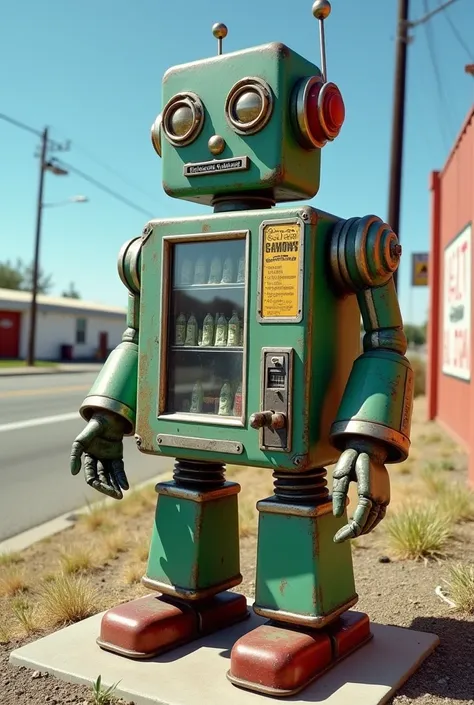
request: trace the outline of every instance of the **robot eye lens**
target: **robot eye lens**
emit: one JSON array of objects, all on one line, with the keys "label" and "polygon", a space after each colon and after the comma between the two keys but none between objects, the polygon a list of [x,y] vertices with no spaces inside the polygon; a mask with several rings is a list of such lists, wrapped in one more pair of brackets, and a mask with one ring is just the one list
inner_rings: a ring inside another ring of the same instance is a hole
[{"label": "robot eye lens", "polygon": [[179,147],[185,146],[193,142],[198,136],[202,129],[204,121],[204,110],[202,102],[197,95],[190,93],[175,94],[168,102],[163,110],[162,125],[162,130],[168,141],[174,146]]},{"label": "robot eye lens", "polygon": [[244,78],[236,83],[227,96],[225,108],[225,113],[227,120],[236,133],[244,135],[254,134],[262,130],[270,119],[273,109],[273,97],[269,86],[262,80],[258,78]]},{"label": "robot eye lens", "polygon": [[236,100],[234,107],[234,115],[237,120],[243,124],[247,124],[252,122],[260,116],[263,106],[263,101],[260,94],[253,90],[243,92]]},{"label": "robot eye lens", "polygon": [[194,119],[193,111],[189,106],[185,105],[177,108],[171,111],[168,120],[169,131],[175,136],[182,137],[188,134],[193,127]]}]

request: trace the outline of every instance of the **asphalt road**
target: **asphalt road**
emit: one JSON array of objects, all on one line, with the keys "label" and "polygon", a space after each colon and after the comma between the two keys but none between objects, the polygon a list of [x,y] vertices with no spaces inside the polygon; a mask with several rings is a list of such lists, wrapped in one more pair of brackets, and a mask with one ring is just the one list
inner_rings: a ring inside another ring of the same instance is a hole
[{"label": "asphalt road", "polygon": [[[0,377],[0,541],[4,540],[56,517],[83,506],[88,502],[100,500],[103,496],[86,485],[82,473],[74,478],[69,472],[70,445],[85,424],[77,412],[97,373],[77,373],[24,376]],[[125,469],[131,486],[153,478],[162,472],[171,469],[173,461],[143,455],[137,450],[133,437],[124,440]]]}]

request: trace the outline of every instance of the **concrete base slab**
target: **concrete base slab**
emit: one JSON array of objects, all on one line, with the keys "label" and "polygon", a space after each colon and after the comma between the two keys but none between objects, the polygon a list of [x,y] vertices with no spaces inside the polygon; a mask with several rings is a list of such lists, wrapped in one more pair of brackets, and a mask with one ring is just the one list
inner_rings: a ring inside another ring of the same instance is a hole
[{"label": "concrete base slab", "polygon": [[[68,682],[90,685],[101,674],[103,686],[108,686],[120,681],[115,694],[138,705],[245,705],[262,705],[276,700],[237,688],[225,678],[230,665],[230,652],[235,641],[247,632],[266,621],[253,614],[248,620],[149,661],[133,661],[101,650],[96,644],[102,614],[97,615],[38,640],[12,652],[10,659],[12,664],[46,672]],[[280,701],[296,703],[318,703],[322,705],[380,705],[387,702],[439,643],[439,639],[434,635],[391,626],[372,624],[373,639],[299,694]]]}]

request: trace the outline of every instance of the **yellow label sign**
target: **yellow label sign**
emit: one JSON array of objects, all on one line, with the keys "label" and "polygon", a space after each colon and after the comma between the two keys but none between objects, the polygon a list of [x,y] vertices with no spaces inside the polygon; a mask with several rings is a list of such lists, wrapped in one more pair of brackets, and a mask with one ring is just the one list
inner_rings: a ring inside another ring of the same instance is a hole
[{"label": "yellow label sign", "polygon": [[269,223],[264,226],[262,240],[261,265],[262,269],[261,280],[261,317],[276,319],[298,319],[301,314],[301,305],[300,296],[302,277],[300,269],[302,256],[301,247],[301,226],[297,223]]},{"label": "yellow label sign", "polygon": [[428,286],[428,253],[413,253],[412,256],[412,286]]}]

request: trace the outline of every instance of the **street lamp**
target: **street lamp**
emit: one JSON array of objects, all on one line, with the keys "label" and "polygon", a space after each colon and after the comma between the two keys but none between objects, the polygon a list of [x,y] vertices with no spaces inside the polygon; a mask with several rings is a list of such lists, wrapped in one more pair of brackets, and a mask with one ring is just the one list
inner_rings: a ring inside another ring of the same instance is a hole
[{"label": "street lamp", "polygon": [[[48,138],[48,128],[45,128],[42,134],[42,140],[40,158],[40,173],[37,203],[37,209],[35,239],[32,285],[32,295],[30,311],[30,323],[27,358],[27,366],[34,366],[37,310],[38,279],[39,271],[39,254],[41,234],[42,212],[45,206],[58,204],[43,204],[44,180],[45,171],[48,171],[59,176],[63,176],[68,175],[68,171],[60,166],[53,160],[47,160]],[[85,202],[89,199],[83,196],[76,196],[66,202]]]}]

